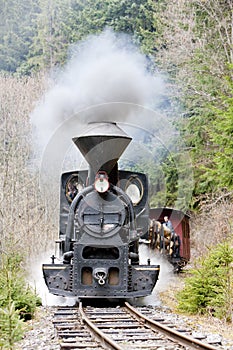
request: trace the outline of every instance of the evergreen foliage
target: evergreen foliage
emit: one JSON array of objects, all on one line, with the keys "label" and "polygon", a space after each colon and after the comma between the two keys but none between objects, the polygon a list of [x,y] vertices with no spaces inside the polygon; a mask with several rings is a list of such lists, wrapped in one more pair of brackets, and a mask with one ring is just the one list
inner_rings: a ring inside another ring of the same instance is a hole
[{"label": "evergreen foliage", "polygon": [[3,349],[7,349],[9,350],[14,349],[14,343],[22,338],[23,332],[23,322],[20,318],[19,314],[19,310],[15,310],[15,303],[13,302],[9,302],[9,304],[4,308],[0,308],[0,348]]},{"label": "evergreen foliage", "polygon": [[15,72],[21,64],[25,64],[35,32],[35,16],[38,10],[37,1],[31,0],[20,1],[16,0],[0,0],[0,6],[1,10],[0,15],[0,30],[1,34],[0,39],[0,70],[10,72]]},{"label": "evergreen foliage", "polygon": [[232,139],[233,131],[233,81],[230,80],[229,83],[232,92],[231,96],[222,96],[222,108],[215,111],[217,116],[213,123],[213,128],[211,128],[211,140],[213,144],[216,151],[215,151],[213,159],[214,166],[206,172],[207,176],[211,176],[216,190],[225,188],[229,190],[233,190],[233,180],[232,176],[233,170],[233,161],[232,157],[233,153],[233,137]]},{"label": "evergreen foliage", "polygon": [[211,314],[220,318],[224,318],[228,321],[232,321],[232,310],[231,310],[233,299],[233,248],[229,242],[225,242],[216,246],[214,249],[210,250],[208,257],[203,258],[200,262],[200,267],[196,268],[191,271],[191,276],[185,280],[185,286],[183,290],[179,292],[177,296],[178,300],[178,309],[193,314],[199,313],[202,314]]},{"label": "evergreen foliage", "polygon": [[[195,168],[195,195],[210,193],[228,186],[227,182],[220,179],[221,173],[219,163],[224,163],[225,151],[220,145],[224,143],[229,143],[225,133],[219,133],[223,126],[219,116],[225,112],[217,112],[223,108],[222,99],[226,100],[232,95],[232,91],[225,78],[227,75],[232,82],[231,66],[232,62],[232,44],[229,40],[229,32],[232,28],[231,17],[232,8],[229,2],[224,2],[211,0],[207,2],[203,2],[198,0],[193,0],[193,9],[196,15],[196,21],[193,33],[193,38],[201,38],[202,46],[196,49],[189,63],[190,67],[193,67],[192,81],[193,85],[188,87],[190,91],[185,92],[186,101],[184,102],[185,109],[190,110],[191,117],[187,122],[186,134],[191,142],[190,144]],[[225,167],[225,176],[230,179],[230,169]],[[217,133],[222,141],[218,140]],[[216,125],[218,129],[216,134]]]},{"label": "evergreen foliage", "polygon": [[[229,77],[228,81],[229,85],[229,90],[228,94],[219,96],[219,102],[217,106],[209,106],[209,109],[211,117],[207,125],[203,126],[202,140],[206,139],[206,143],[205,147],[206,153],[202,157],[198,155],[199,166],[196,175],[199,180],[199,193],[214,193],[220,191],[232,191],[233,187],[232,173],[233,169],[233,163],[232,159],[233,149],[233,142],[232,138],[233,128],[233,82]],[[198,148],[198,154],[203,147],[203,146]],[[202,125],[200,121],[199,126]]]},{"label": "evergreen foliage", "polygon": [[21,319],[27,320],[32,318],[34,314],[36,307],[37,306],[41,305],[41,300],[31,288],[27,285],[25,277],[23,267],[22,269],[23,260],[21,256],[17,253],[12,253],[9,255],[2,254],[1,258],[0,277],[0,308],[4,309],[13,310],[13,309],[18,310],[19,315]]},{"label": "evergreen foliage", "polygon": [[[194,204],[198,202],[198,197],[216,190],[218,178],[208,170],[215,168],[215,154],[221,157],[221,151],[217,143],[213,142],[212,131],[215,121],[218,116],[213,107],[220,109],[222,104],[220,96],[230,97],[232,93],[224,78],[228,75],[231,82],[233,77],[232,72],[232,5],[230,1],[212,0],[205,1],[197,0],[172,2],[168,0],[158,0],[157,27],[160,37],[160,48],[155,61],[168,72],[174,87],[174,99],[178,98],[183,106],[184,114],[179,126],[188,148],[193,161],[195,185],[194,192]],[[226,176],[231,178],[228,167]]]},{"label": "evergreen foliage", "polygon": [[155,48],[155,33],[156,31],[154,18],[155,8],[154,0],[134,0],[136,1],[124,0],[119,1],[113,0],[106,1],[104,0],[89,0],[85,1],[79,0],[71,4],[69,20],[66,23],[68,29],[67,34],[69,43],[80,41],[87,37],[88,35],[102,32],[106,27],[110,27],[115,31],[130,34],[135,37],[135,41],[139,42],[145,53],[151,53]]},{"label": "evergreen foliage", "polygon": [[26,64],[21,64],[18,70],[19,72],[29,74],[33,71],[51,69],[57,65],[61,65],[65,62],[67,53],[68,40],[66,27],[66,23],[69,19],[70,0],[51,1],[43,0],[38,0],[39,11],[35,15],[35,19],[36,27],[33,33],[32,42],[28,54],[28,58]]},{"label": "evergreen foliage", "polygon": [[143,51],[148,54],[152,54],[155,49],[155,33],[156,31],[154,18],[155,8],[154,1],[150,0],[131,1],[127,0],[118,1],[92,0],[85,1],[81,0],[74,1],[66,0],[49,1],[47,0],[38,0],[35,2],[31,0],[21,3],[15,0],[8,1],[0,0],[3,9],[2,16],[1,27],[3,35],[0,41],[0,55],[1,61],[0,70],[11,72],[18,72],[21,74],[29,74],[34,71],[50,69],[58,65],[61,66],[66,62],[68,49],[72,44],[84,39],[89,35],[102,32],[107,26],[118,32],[130,34],[134,37],[135,42],[140,43]]}]

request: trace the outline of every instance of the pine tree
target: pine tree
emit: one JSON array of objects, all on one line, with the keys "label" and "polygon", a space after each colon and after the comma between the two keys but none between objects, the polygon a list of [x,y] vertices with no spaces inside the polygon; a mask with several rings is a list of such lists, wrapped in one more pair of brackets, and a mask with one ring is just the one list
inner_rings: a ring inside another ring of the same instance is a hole
[{"label": "pine tree", "polygon": [[207,176],[211,176],[215,185],[215,189],[220,190],[224,189],[233,190],[233,179],[232,175],[233,171],[233,130],[233,81],[230,81],[229,84],[231,86],[232,94],[231,96],[222,96],[222,108],[216,111],[217,116],[213,124],[213,128],[211,132],[211,140],[216,150],[214,154],[213,159],[214,167],[207,172]]},{"label": "pine tree", "polygon": [[0,30],[1,34],[0,39],[0,70],[11,72],[15,72],[20,65],[27,60],[27,57],[34,33],[34,26],[35,24],[34,19],[35,13],[37,9],[36,2],[32,0],[18,1],[20,0],[1,0],[0,3],[1,12],[0,17]]},{"label": "pine tree", "polygon": [[178,309],[193,314],[197,313],[204,314],[211,314],[217,317],[226,319],[227,321],[232,322],[232,308],[233,296],[232,292],[233,282],[233,272],[232,268],[233,258],[233,249],[229,241],[218,245],[213,249],[209,251],[209,255],[207,257],[200,259],[200,265],[198,268],[191,270],[191,277],[186,279],[184,289],[178,293]]}]

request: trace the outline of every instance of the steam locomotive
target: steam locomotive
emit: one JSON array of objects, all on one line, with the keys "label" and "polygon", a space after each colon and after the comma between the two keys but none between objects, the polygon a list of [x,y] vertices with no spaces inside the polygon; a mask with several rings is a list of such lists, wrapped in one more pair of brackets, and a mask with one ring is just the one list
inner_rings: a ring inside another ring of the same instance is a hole
[{"label": "steam locomotive", "polygon": [[52,294],[69,297],[88,298],[123,298],[140,297],[150,295],[158,279],[160,267],[159,265],[151,265],[149,259],[147,264],[140,264],[139,247],[139,239],[147,232],[149,223],[148,188],[148,180],[146,174],[122,170],[118,170],[118,160],[132,139],[117,125],[117,124],[104,122],[105,123],[90,123],[84,134],[72,139],[90,166],[89,169],[63,173],[61,177],[60,192],[60,230],[58,243],[60,255],[62,262],[58,263],[53,255],[51,264],[43,264],[42,268],[46,285]]}]

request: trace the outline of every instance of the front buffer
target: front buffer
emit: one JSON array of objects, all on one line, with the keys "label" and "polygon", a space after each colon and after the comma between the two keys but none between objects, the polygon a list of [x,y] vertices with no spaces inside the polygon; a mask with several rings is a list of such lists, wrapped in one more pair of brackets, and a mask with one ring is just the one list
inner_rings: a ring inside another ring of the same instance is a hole
[{"label": "front buffer", "polygon": [[117,262],[109,260],[102,261],[100,265],[98,260],[94,261],[92,258],[90,262],[86,261],[85,266],[74,264],[44,264],[42,268],[45,281],[50,293],[61,296],[69,297],[90,298],[120,298],[141,297],[150,295],[158,279],[160,267],[159,265],[127,265],[127,268],[121,270],[115,263]]}]

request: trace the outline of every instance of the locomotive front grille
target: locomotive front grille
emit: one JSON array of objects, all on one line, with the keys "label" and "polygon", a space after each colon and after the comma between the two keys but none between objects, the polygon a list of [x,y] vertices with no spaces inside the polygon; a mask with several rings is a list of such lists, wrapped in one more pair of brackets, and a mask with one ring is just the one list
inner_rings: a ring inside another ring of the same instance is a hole
[{"label": "locomotive front grille", "polygon": [[[110,295],[120,296],[125,293],[127,293],[128,287],[128,246],[100,248],[96,247],[92,250],[89,246],[80,246],[80,244],[74,244],[73,273],[73,294],[80,296],[97,296],[104,297]],[[96,256],[93,256],[93,252],[95,252]]]}]

